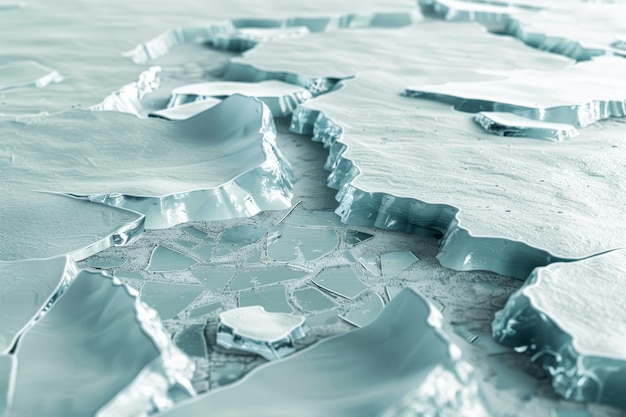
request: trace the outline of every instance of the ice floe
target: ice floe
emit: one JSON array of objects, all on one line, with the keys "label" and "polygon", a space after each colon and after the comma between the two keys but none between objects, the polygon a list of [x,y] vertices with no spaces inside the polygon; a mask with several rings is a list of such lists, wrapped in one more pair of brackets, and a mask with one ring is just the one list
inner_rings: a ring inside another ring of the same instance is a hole
[{"label": "ice floe", "polygon": [[626,330],[626,306],[623,301],[623,290],[626,283],[626,250],[617,250],[572,263],[557,263],[535,270],[522,288],[511,297],[502,311],[497,314],[493,324],[493,335],[499,342],[531,355],[532,360],[544,367],[552,375],[552,384],[556,392],[569,400],[603,403],[625,409],[626,401],[623,392],[626,381],[626,354],[624,350]]}]

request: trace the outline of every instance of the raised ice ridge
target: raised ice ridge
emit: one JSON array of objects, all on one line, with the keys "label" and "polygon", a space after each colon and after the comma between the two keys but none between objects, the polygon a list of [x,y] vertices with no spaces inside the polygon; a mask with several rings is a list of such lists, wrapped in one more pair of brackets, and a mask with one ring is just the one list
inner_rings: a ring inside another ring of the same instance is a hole
[{"label": "raised ice ridge", "polygon": [[573,125],[561,123],[553,123],[540,121],[526,118],[512,113],[502,112],[480,112],[475,117],[475,121],[487,131],[500,136],[509,137],[526,137],[530,138],[550,140],[559,142],[572,137],[580,135],[578,131]]},{"label": "raised ice ridge", "polygon": [[219,315],[219,322],[217,330],[217,343],[222,347],[247,351],[258,354],[269,360],[274,360],[287,356],[295,351],[294,341],[303,337],[308,329],[304,317],[290,314],[268,312],[261,306],[251,306],[249,307],[242,307],[226,311]]},{"label": "raised ice ridge", "polygon": [[450,21],[477,21],[495,33],[504,34],[518,38],[529,46],[563,55],[578,60],[588,60],[601,55],[617,55],[626,56],[626,50],[620,46],[620,41],[614,35],[623,33],[623,17],[626,13],[626,4],[586,2],[541,1],[517,0],[511,1],[419,0],[418,2],[424,14]]},{"label": "raised ice ridge", "polygon": [[0,394],[6,401],[0,401],[2,416],[11,417],[89,415],[110,416],[132,416],[141,415],[171,406],[173,402],[172,392],[180,398],[194,395],[190,382],[194,367],[187,357],[174,346],[155,312],[142,303],[134,292],[114,278],[103,274],[79,269],[68,257],[0,263],[5,279],[18,278],[13,287],[4,287],[2,308],[14,308],[25,312],[20,304],[24,295],[30,292],[35,280],[49,281],[51,291],[41,292],[37,290],[39,309],[28,307],[34,315],[14,340],[11,350],[2,355],[2,368],[10,374],[0,386],[5,389]]},{"label": "raised ice ridge", "polygon": [[311,100],[299,107],[292,120],[294,130],[314,125],[314,139],[325,143],[330,150],[326,168],[331,171],[327,184],[338,190],[339,213],[345,222],[411,232],[418,228],[438,229],[443,235],[438,258],[443,265],[458,270],[488,270],[525,279],[533,268],[564,259],[579,259],[625,246],[626,216],[621,206],[625,193],[620,186],[625,166],[621,161],[625,158],[621,128],[588,126],[575,140],[562,142],[518,140],[505,141],[482,130],[469,115],[455,111],[445,104],[427,100],[410,102],[411,98],[400,96],[402,77],[395,74],[365,73],[352,80],[344,81],[338,91]]},{"label": "raised ice ridge", "polygon": [[[42,190],[64,193],[117,207],[129,209],[146,215],[145,228],[163,228],[194,220],[219,220],[253,215],[263,210],[284,209],[291,206],[291,173],[289,165],[276,148],[275,129],[270,111],[263,103],[253,98],[233,95],[220,104],[186,120],[172,122],[156,119],[142,119],[115,112],[72,111],[40,119],[28,119],[24,123],[6,122],[1,125],[6,136],[11,138],[0,143],[0,158],[11,165],[11,170],[2,170],[0,188],[5,196],[20,190]],[[111,133],[110,126],[115,127],[115,134]],[[59,157],[48,158],[51,153]]]},{"label": "raised ice ridge", "polygon": [[[626,117],[626,81],[623,76],[626,71],[626,59],[614,57],[602,57],[586,62],[582,62],[560,71],[544,71],[522,70],[499,74],[506,78],[498,80],[467,82],[452,82],[443,84],[412,86],[406,89],[406,94],[410,96],[437,100],[454,105],[457,110],[472,112],[484,111],[509,112],[527,118],[546,122],[568,124],[578,127],[585,127],[598,121],[613,117]],[[558,96],[553,93],[556,88],[559,92]]]},{"label": "raised ice ridge", "polygon": [[[427,417],[435,417],[444,412],[461,417],[485,417],[487,413],[482,405],[480,392],[471,367],[461,360],[459,348],[443,335],[441,314],[413,290],[405,289],[397,295],[370,325],[336,337],[324,340],[287,358],[259,367],[238,383],[206,394],[185,402],[163,413],[163,417],[183,416],[187,417],[204,416],[209,409],[213,415],[227,415],[235,417],[289,415],[305,417],[341,416],[346,417],[368,417],[417,415]],[[242,398],[253,407],[240,407]]]},{"label": "raised ice ridge", "polygon": [[604,403],[626,410],[624,391],[626,384],[626,320],[626,306],[623,299],[623,294],[626,283],[626,250],[618,250],[571,263],[556,263],[533,271],[526,283],[509,300],[503,310],[498,313],[493,323],[493,335],[499,342],[531,355],[532,360],[543,366],[552,376],[554,390],[569,400]]},{"label": "raised ice ridge", "polygon": [[141,116],[141,111],[143,107],[141,101],[146,95],[155,91],[159,88],[161,80],[160,81],[161,67],[155,66],[141,73],[136,82],[130,83],[115,91],[108,96],[100,103],[90,108],[95,111],[115,111],[125,113],[133,114],[137,116]]}]

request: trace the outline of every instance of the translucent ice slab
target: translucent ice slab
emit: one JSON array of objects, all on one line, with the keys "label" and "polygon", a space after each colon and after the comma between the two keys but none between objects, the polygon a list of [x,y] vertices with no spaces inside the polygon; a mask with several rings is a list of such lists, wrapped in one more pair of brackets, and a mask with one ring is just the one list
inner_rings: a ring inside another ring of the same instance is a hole
[{"label": "translucent ice slab", "polygon": [[357,327],[362,327],[371,323],[383,309],[384,303],[381,297],[375,293],[369,293],[362,297],[355,306],[354,306],[344,315],[340,316],[343,320]]},{"label": "translucent ice slab", "polygon": [[537,268],[522,287],[511,297],[502,311],[497,314],[493,324],[493,335],[499,342],[531,355],[532,360],[543,366],[553,377],[553,386],[556,392],[570,400],[589,402],[599,402],[626,409],[626,399],[623,394],[626,378],[626,355],[624,348],[626,341],[626,306],[623,301],[623,289],[626,284],[626,250],[618,250],[571,263],[556,263],[543,268]]},{"label": "translucent ice slab", "polygon": [[205,98],[201,100],[187,103],[173,107],[163,109],[152,112],[149,115],[153,117],[158,117],[169,120],[185,120],[190,118],[221,103],[221,99]]},{"label": "translucent ice slab", "polygon": [[307,329],[304,317],[290,314],[266,312],[262,306],[252,306],[250,307],[242,307],[224,312],[219,315],[219,322],[217,330],[217,343],[221,346],[229,349],[233,348],[257,353],[269,360],[275,360],[286,356],[296,351],[293,345],[294,341],[305,336]]},{"label": "translucent ice slab", "polygon": [[301,255],[307,263],[320,258],[332,252],[337,246],[339,242],[335,231],[331,229],[325,229],[296,227],[285,225],[280,225],[274,231],[280,234],[275,239],[271,239],[268,243],[267,252],[269,258],[282,262],[289,262],[297,259]]},{"label": "translucent ice slab", "polygon": [[72,194],[96,202],[129,209],[146,214],[146,228],[163,228],[193,220],[211,220],[250,216],[264,210],[283,209],[291,206],[290,168],[277,149],[275,143],[275,130],[269,109],[256,99],[233,95],[219,105],[184,121],[172,122],[155,119],[140,120],[133,116],[114,112],[69,112],[42,119],[28,119],[23,123],[2,122],[4,140],[0,144],[0,155],[4,161],[12,161],[10,170],[0,171],[0,189],[46,190]]},{"label": "translucent ice slab", "polygon": [[[444,412],[461,417],[483,417],[488,414],[481,403],[481,396],[471,368],[460,360],[460,350],[442,334],[440,314],[412,290],[405,290],[394,299],[372,324],[349,333],[322,341],[283,360],[274,362],[256,369],[239,383],[206,394],[182,404],[162,414],[168,417],[178,416],[193,417],[206,415],[208,409],[214,415],[266,417],[280,415],[297,415],[301,417],[335,416],[350,417],[405,416],[411,415],[436,416]],[[240,407],[242,397],[254,407]]]},{"label": "translucent ice slab", "polygon": [[56,70],[47,67],[35,61],[30,60],[28,61],[18,61],[0,65],[0,92],[23,87],[36,87],[34,88],[44,87],[50,84],[60,82],[64,79]]},{"label": "translucent ice slab", "polygon": [[[143,230],[145,217],[138,213],[99,204],[62,195],[12,189],[8,189],[17,178],[19,172],[3,169],[0,174],[0,190],[3,196],[3,204],[0,204],[0,215],[3,237],[0,241],[0,260],[10,261],[35,258],[44,258],[68,254],[75,260],[81,260],[109,247],[129,244],[138,239]],[[40,177],[27,178],[32,187],[37,187]],[[5,142],[1,142],[0,148],[9,145]],[[31,167],[38,171],[39,167]]]},{"label": "translucent ice slab", "polygon": [[357,296],[367,289],[367,288],[358,278],[354,270],[348,266],[344,266],[340,267],[333,267],[322,270],[313,280],[314,283],[321,288],[329,292],[340,296],[344,298],[351,299]]},{"label": "translucent ice slab", "polygon": [[203,287],[194,285],[185,285],[172,283],[146,282],[141,291],[141,300],[149,306],[159,313],[159,317],[163,320],[171,319],[192,303],[203,291]]},{"label": "translucent ice slab", "polygon": [[246,96],[255,97],[264,102],[270,109],[273,115],[279,117],[289,116],[297,106],[311,97],[310,92],[302,87],[275,80],[270,80],[256,83],[240,82],[210,82],[186,85],[181,87],[175,88],[172,92],[172,96],[168,107],[170,108],[198,100],[199,101],[214,98],[224,98],[236,94],[240,94]]},{"label": "translucent ice slab", "polygon": [[545,122],[526,118],[512,113],[500,112],[480,112],[475,116],[475,121],[487,131],[500,136],[509,137],[524,137],[549,140],[560,141],[579,135],[578,130],[570,124]]},{"label": "translucent ice slab", "polygon": [[152,272],[157,272],[178,271],[185,270],[198,263],[197,261],[181,253],[163,246],[159,245],[152,251],[149,263],[145,270]]},{"label": "translucent ice slab", "polygon": [[259,306],[263,307],[267,312],[276,313],[292,313],[293,309],[288,302],[285,288],[282,286],[276,285],[278,286],[270,286],[265,288],[255,289],[247,291],[241,291],[238,295],[240,307]]},{"label": "translucent ice slab", "polygon": [[154,312],[141,303],[134,293],[116,279],[100,273],[81,271],[67,258],[54,258],[43,261],[15,262],[11,264],[24,282],[10,291],[28,290],[22,286],[32,280],[40,280],[50,274],[59,282],[70,284],[64,291],[58,291],[48,303],[43,296],[40,300],[46,311],[22,333],[10,355],[18,363],[12,369],[7,410],[4,415],[9,417],[89,415],[114,416],[132,416],[171,406],[170,389],[188,397],[193,394],[189,381],[193,372],[193,365],[172,343]]},{"label": "translucent ice slab", "polygon": [[[332,171],[328,181],[330,186],[338,189],[339,213],[346,222],[411,232],[416,227],[426,227],[443,232],[439,259],[444,265],[458,270],[485,269],[524,279],[533,268],[561,259],[578,259],[624,246],[626,233],[626,215],[621,206],[625,196],[622,186],[624,149],[619,124],[586,128],[576,140],[562,142],[517,140],[507,141],[483,131],[469,115],[452,110],[448,105],[426,100],[409,102],[410,98],[401,96],[400,76],[395,74],[363,73],[353,80],[343,82],[342,88],[330,94],[315,98],[302,105],[294,120],[315,124],[315,140],[323,141],[329,148],[328,169]],[[602,61],[580,64],[602,66]],[[605,58],[613,64],[617,58]]]},{"label": "translucent ice slab", "polygon": [[[530,119],[554,123],[562,123],[582,127],[610,117],[626,117],[626,82],[622,76],[626,71],[626,60],[615,57],[601,57],[588,62],[583,62],[561,71],[548,72],[527,70],[502,73],[506,78],[484,82],[460,82],[432,85],[410,86],[406,91],[409,96],[433,99],[454,105],[456,109],[469,112],[487,111],[508,112]],[[559,90],[559,95],[552,94],[555,88]]]}]

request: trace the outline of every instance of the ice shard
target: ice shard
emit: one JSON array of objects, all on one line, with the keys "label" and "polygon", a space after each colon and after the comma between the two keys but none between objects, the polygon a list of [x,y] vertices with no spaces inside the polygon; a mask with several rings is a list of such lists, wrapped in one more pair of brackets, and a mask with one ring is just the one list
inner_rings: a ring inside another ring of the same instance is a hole
[{"label": "ice shard", "polygon": [[[164,228],[193,220],[212,220],[249,216],[264,210],[283,209],[291,206],[291,170],[275,145],[275,130],[269,109],[256,99],[233,95],[215,107],[186,120],[171,122],[155,119],[140,120],[133,116],[114,112],[71,111],[40,119],[28,119],[23,122],[2,122],[0,153],[2,164],[10,168],[0,172],[0,190],[43,190],[65,193],[117,207],[130,209],[145,214],[147,228]],[[115,126],[115,135],[110,129]]]},{"label": "ice shard", "polygon": [[304,337],[308,328],[304,317],[296,315],[281,313],[270,313],[260,306],[249,306],[226,311],[219,315],[219,322],[217,330],[217,342],[220,346],[230,349],[235,349],[248,351],[258,354],[271,361],[287,356],[295,351],[293,342],[298,339]]},{"label": "ice shard", "polygon": [[286,289],[282,285],[270,286],[264,288],[238,292],[239,303],[239,307],[259,306],[264,308],[266,312],[273,313],[292,313],[293,309],[287,300]]},{"label": "ice shard", "polygon": [[[315,98],[302,105],[294,119],[315,125],[315,140],[324,142],[330,149],[326,166],[331,172],[327,183],[338,190],[337,198],[340,203],[337,211],[345,222],[411,232],[420,227],[438,230],[443,234],[439,259],[444,265],[457,270],[483,269],[525,279],[534,267],[563,259],[579,259],[624,246],[626,231],[626,217],[621,205],[625,195],[620,183],[624,174],[622,136],[620,123],[605,121],[603,126],[587,126],[575,140],[562,142],[517,140],[507,141],[483,131],[469,115],[452,110],[448,105],[428,100],[409,102],[410,98],[401,96],[400,74],[362,73],[356,79],[342,82],[342,88],[330,94]],[[605,58],[592,66],[612,63],[618,58]],[[595,113],[591,111],[579,120],[589,120]],[[558,73],[545,72],[551,77]]]},{"label": "ice shard", "polygon": [[524,117],[512,113],[502,112],[480,112],[475,117],[475,121],[488,132],[501,136],[508,137],[523,137],[548,140],[557,141],[559,142],[579,135],[578,130],[570,124],[545,122]]},{"label": "ice shard", "polygon": [[[456,416],[482,417],[488,415],[481,401],[480,389],[471,369],[460,357],[460,350],[445,337],[442,331],[440,314],[415,292],[407,289],[398,295],[383,311],[373,323],[361,329],[322,341],[281,361],[272,362],[255,370],[239,383],[203,395],[183,403],[163,413],[164,417],[183,416],[187,417],[204,416],[208,410],[216,415],[268,417],[278,415],[296,415],[304,417],[339,415],[346,417],[405,416],[409,415],[436,416],[445,413]],[[239,407],[241,398],[255,407]]]},{"label": "ice shard", "polygon": [[366,290],[368,288],[359,279],[353,269],[349,266],[343,266],[341,267],[333,267],[324,269],[313,279],[313,283],[319,287],[331,293],[347,299],[352,299],[356,297]]},{"label": "ice shard", "polygon": [[193,366],[187,357],[175,347],[153,311],[147,308],[130,289],[108,275],[78,269],[67,257],[37,261],[27,261],[29,269],[24,270],[25,262],[10,263],[25,281],[38,280],[50,273],[59,281],[70,281],[64,291],[59,291],[50,302],[40,298],[45,312],[21,334],[9,355],[18,363],[11,370],[11,386],[4,416],[10,417],[88,415],[113,416],[131,416],[143,414],[171,406],[174,399],[169,395],[176,391],[188,397],[193,394],[190,383]]},{"label": "ice shard", "polygon": [[[329,33],[320,33],[301,38],[264,42],[240,58],[232,59],[226,75],[232,79],[254,81],[277,79],[308,87],[315,96],[324,90],[316,91],[325,81],[349,78],[362,72],[381,71],[410,75],[429,83],[497,78],[497,76],[481,73],[477,70],[508,70],[525,68],[539,70],[552,70],[565,68],[571,61],[565,58],[528,48],[516,40],[504,37],[494,37],[477,25],[467,24],[458,24],[452,29],[449,24],[435,21],[395,30],[372,29],[365,31],[340,30]],[[416,42],[415,39],[428,39],[428,42]],[[376,58],[371,54],[376,50]]]},{"label": "ice shard", "polygon": [[198,263],[197,261],[179,252],[160,245],[159,245],[152,251],[149,263],[145,270],[152,272],[178,271],[185,270]]},{"label": "ice shard", "polygon": [[568,400],[603,403],[626,410],[626,401],[623,392],[626,381],[626,355],[623,348],[626,341],[626,308],[622,296],[626,278],[626,250],[621,249],[572,263],[557,263],[535,270],[523,286],[509,300],[503,310],[498,313],[493,323],[493,336],[501,343],[526,353],[551,374],[553,389]]},{"label": "ice shard", "polygon": [[[543,71],[523,70],[500,74],[506,78],[499,80],[468,82],[459,82],[431,85],[410,86],[405,92],[410,96],[437,100],[454,105],[457,110],[472,112],[484,111],[491,112],[507,112],[530,119],[552,123],[559,123],[582,127],[612,117],[626,117],[626,83],[622,76],[626,69],[626,60],[615,57],[601,57],[588,62],[582,62],[561,71]],[[560,92],[558,96],[551,94],[556,87]]]},{"label": "ice shard", "polygon": [[[131,211],[103,205],[63,195],[28,191],[9,188],[17,180],[18,172],[7,169],[2,169],[0,175],[3,181],[0,185],[0,192],[3,196],[3,203],[0,207],[0,219],[2,223],[3,237],[0,241],[0,260],[8,261],[69,255],[75,260],[81,260],[110,247],[127,245],[137,240],[143,231],[145,216]],[[28,178],[32,188],[37,186],[39,176]],[[10,147],[7,143],[3,142],[3,146]],[[13,157],[5,154],[9,158]]]},{"label": "ice shard", "polygon": [[55,70],[45,66],[35,61],[29,60],[23,61],[10,62],[0,65],[0,92],[25,87],[33,87],[37,88],[44,87],[50,84],[62,82],[63,76]]},{"label": "ice shard", "polygon": [[274,230],[279,235],[274,239],[269,239],[267,247],[267,253],[268,257],[280,262],[290,262],[298,260],[301,256],[303,262],[311,262],[331,253],[337,246],[339,242],[336,234],[334,230],[330,229],[295,227],[286,225],[280,225]]},{"label": "ice shard", "polygon": [[173,90],[170,102],[167,108],[175,108],[182,104],[209,99],[218,99],[227,97],[237,93],[246,96],[255,97],[264,102],[270,109],[273,115],[277,117],[283,117],[291,114],[294,109],[300,104],[309,99],[311,95],[309,91],[299,86],[275,80],[269,80],[256,83],[244,82],[211,82],[192,84],[179,87]]},{"label": "ice shard", "polygon": [[339,316],[345,321],[357,327],[363,327],[374,321],[377,316],[384,308],[384,303],[380,295],[373,293],[369,293],[364,296],[358,301],[356,305],[349,309],[347,313]]}]

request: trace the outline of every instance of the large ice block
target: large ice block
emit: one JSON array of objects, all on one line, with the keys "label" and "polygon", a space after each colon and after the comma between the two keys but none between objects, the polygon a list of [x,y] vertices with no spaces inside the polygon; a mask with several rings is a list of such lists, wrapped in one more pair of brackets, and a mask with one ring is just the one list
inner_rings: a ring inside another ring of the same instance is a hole
[{"label": "large ice block", "polygon": [[557,263],[534,270],[523,287],[510,298],[503,310],[498,313],[493,323],[493,335],[499,342],[531,355],[532,360],[544,367],[552,375],[552,384],[556,392],[569,400],[589,402],[599,402],[626,409],[626,398],[623,393],[626,382],[626,353],[623,348],[626,343],[626,306],[623,300],[623,290],[626,283],[626,249],[601,254],[581,261],[566,263]]},{"label": "large ice block", "polygon": [[[22,331],[9,354],[18,365],[11,367],[11,371],[5,417],[90,415],[109,416],[136,416],[171,406],[174,400],[171,394],[177,392],[177,399],[194,394],[190,381],[194,367],[187,357],[175,347],[154,311],[140,302],[136,294],[113,277],[100,273],[79,269],[66,257],[37,261],[4,263],[9,273],[22,281],[8,292],[18,296],[37,280],[63,282],[52,298],[39,297],[42,312]],[[7,302],[19,310],[20,297]]]},{"label": "large ice block", "polygon": [[[207,412],[216,415],[268,417],[277,415],[365,417],[417,415],[434,417],[446,413],[456,416],[484,417],[488,414],[481,402],[480,390],[470,367],[460,359],[460,350],[443,335],[440,313],[414,291],[406,289],[397,296],[370,325],[343,335],[324,340],[287,358],[258,368],[238,383],[182,403],[174,408],[163,413],[164,417],[183,416],[188,417],[205,416]],[[240,407],[242,398],[252,407]]]}]

